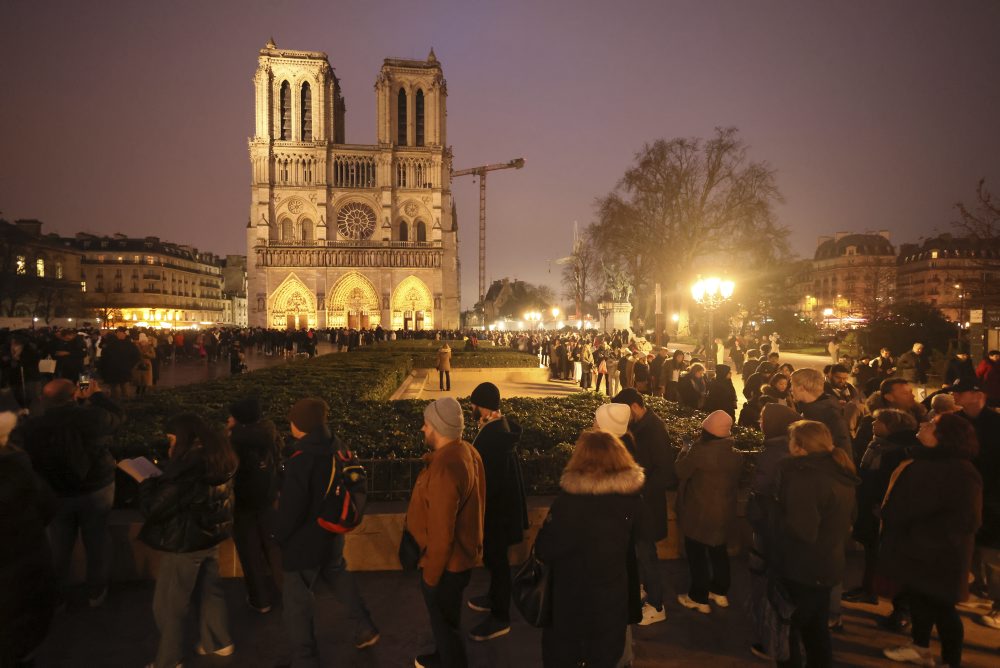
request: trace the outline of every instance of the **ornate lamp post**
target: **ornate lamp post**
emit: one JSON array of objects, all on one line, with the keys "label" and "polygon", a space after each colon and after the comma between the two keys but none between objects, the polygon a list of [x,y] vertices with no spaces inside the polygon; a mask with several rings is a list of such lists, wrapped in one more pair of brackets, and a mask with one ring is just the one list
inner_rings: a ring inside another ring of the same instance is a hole
[{"label": "ornate lamp post", "polygon": [[[713,320],[715,311],[732,296],[735,286],[733,281],[713,277],[702,279],[700,276],[691,288],[691,293],[695,302],[702,306],[707,313],[708,319],[709,351],[714,345]],[[714,372],[716,357],[713,353],[707,363],[706,368]]]}]

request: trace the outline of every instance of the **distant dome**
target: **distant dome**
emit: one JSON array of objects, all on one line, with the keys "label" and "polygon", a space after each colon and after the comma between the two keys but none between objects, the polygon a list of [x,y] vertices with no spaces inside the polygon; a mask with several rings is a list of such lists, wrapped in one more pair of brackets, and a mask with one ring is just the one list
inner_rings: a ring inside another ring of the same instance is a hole
[{"label": "distant dome", "polygon": [[876,234],[848,234],[836,240],[830,239],[819,245],[815,253],[814,260],[830,259],[848,255],[848,247],[855,247],[853,255],[866,256],[895,256],[894,246],[884,237]]}]

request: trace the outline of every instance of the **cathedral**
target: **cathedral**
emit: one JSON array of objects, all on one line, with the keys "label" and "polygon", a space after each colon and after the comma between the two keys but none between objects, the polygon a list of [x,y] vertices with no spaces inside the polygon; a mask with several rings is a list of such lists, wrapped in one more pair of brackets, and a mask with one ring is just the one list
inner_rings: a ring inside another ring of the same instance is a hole
[{"label": "cathedral", "polygon": [[271,39],[260,52],[254,78],[256,122],[254,136],[248,140],[252,175],[250,216],[247,227],[248,324],[273,328],[341,327],[413,330],[459,327],[459,274],[456,221],[450,186],[452,156],[446,142],[446,81],[432,49],[426,60],[385,59],[376,81],[377,144],[369,145],[345,143],[345,103],[338,80],[325,53],[280,49]]}]

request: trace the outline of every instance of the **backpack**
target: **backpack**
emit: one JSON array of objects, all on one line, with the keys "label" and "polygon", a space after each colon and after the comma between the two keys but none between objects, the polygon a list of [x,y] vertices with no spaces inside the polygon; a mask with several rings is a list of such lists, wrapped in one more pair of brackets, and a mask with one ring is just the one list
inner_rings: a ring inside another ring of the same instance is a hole
[{"label": "backpack", "polygon": [[329,482],[316,520],[320,527],[327,531],[340,534],[349,532],[356,528],[362,521],[366,504],[367,493],[366,486],[367,479],[366,472],[356,456],[350,451],[339,451],[334,454]]}]

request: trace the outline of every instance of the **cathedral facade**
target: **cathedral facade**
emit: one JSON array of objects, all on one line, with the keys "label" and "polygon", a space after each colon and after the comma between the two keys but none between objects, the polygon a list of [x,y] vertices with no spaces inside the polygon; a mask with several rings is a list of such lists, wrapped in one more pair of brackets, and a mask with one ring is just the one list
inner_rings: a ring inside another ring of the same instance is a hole
[{"label": "cathedral facade", "polygon": [[325,53],[279,49],[272,40],[260,51],[254,80],[256,126],[249,145],[252,178],[250,214],[247,231],[249,325],[276,328],[336,327],[406,329],[458,328],[459,324],[459,272],[456,222],[450,187],[451,154],[446,142],[446,82],[433,50],[426,60],[386,59],[375,82],[378,143],[370,145],[345,144],[345,105],[340,85]]}]

